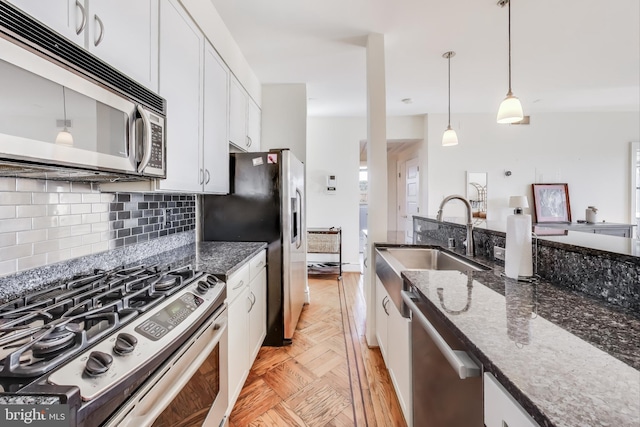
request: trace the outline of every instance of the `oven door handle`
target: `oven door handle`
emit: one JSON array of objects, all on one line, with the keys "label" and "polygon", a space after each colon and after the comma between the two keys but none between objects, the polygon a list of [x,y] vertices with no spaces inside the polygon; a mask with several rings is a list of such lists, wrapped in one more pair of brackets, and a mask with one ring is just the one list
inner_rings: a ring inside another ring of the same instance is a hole
[{"label": "oven door handle", "polygon": [[459,379],[464,379],[472,377],[477,377],[481,375],[481,370],[478,366],[465,351],[453,350],[444,339],[419,308],[413,300],[417,297],[413,294],[406,291],[401,291],[401,297],[412,313],[412,321],[417,321],[427,333],[452,367],[458,373]]},{"label": "oven door handle", "polygon": [[190,345],[185,345],[186,349],[184,353],[188,352],[196,341],[209,330],[217,332],[210,338],[201,338],[208,340],[206,346],[199,350],[197,357],[193,359],[178,357],[171,363],[164,367],[139,393],[144,400],[136,403],[134,409],[133,407],[121,421],[116,419],[114,424],[107,423],[108,426],[131,427],[150,426],[155,420],[167,407],[194,375],[213,350],[220,342],[227,328],[227,317],[212,319],[195,334]]}]

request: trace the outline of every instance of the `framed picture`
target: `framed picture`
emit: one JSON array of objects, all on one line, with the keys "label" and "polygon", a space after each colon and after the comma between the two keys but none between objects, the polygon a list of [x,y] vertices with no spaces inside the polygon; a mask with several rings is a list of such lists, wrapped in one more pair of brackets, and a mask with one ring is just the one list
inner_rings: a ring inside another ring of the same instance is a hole
[{"label": "framed picture", "polygon": [[571,214],[568,188],[568,184],[558,183],[553,184],[532,184],[534,205],[536,218],[536,223],[571,223]]}]

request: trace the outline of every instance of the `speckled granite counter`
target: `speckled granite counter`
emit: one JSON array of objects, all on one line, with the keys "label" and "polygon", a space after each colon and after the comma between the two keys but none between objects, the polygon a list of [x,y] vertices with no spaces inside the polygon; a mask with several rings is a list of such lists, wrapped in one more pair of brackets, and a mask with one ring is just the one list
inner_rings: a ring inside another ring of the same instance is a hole
[{"label": "speckled granite counter", "polygon": [[[434,311],[471,350],[482,363],[485,370],[492,373],[541,426],[640,426],[640,318],[636,312],[611,305],[577,292],[552,285],[544,280],[535,285],[512,281],[501,276],[502,268],[483,258],[483,263],[493,267],[491,271],[463,273],[455,271],[405,271],[402,275]],[[468,310],[459,310],[468,305]]]},{"label": "speckled granite counter", "polygon": [[88,273],[94,269],[109,270],[123,266],[164,264],[176,267],[191,263],[195,270],[214,274],[224,280],[261,250],[267,247],[267,243],[257,242],[195,242],[195,233],[181,233],[177,235],[165,237],[152,241],[74,259],[29,270],[0,278],[0,303],[37,290],[44,289],[61,280],[67,280],[75,275]]},{"label": "speckled granite counter", "polygon": [[140,263],[149,264],[161,263],[172,264],[180,264],[191,263],[195,270],[213,274],[225,281],[231,275],[262,250],[266,248],[267,244],[263,242],[198,242],[179,247],[148,258]]}]

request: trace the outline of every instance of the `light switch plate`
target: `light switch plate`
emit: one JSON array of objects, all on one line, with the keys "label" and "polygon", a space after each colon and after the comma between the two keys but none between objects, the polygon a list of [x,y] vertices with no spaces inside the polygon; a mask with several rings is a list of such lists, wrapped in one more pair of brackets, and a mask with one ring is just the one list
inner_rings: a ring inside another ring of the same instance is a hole
[{"label": "light switch plate", "polygon": [[506,249],[498,246],[494,246],[494,258],[500,260],[505,260],[505,257]]}]

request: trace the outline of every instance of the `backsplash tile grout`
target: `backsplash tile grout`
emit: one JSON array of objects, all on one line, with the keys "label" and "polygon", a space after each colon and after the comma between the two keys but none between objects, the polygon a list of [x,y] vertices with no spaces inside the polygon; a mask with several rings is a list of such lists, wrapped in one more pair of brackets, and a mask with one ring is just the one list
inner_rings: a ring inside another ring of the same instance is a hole
[{"label": "backsplash tile grout", "polygon": [[0,276],[14,273],[78,257],[105,251],[180,233],[195,230],[196,224],[196,200],[195,195],[155,193],[100,193],[92,184],[58,181],[50,181],[8,178],[0,178]]}]

